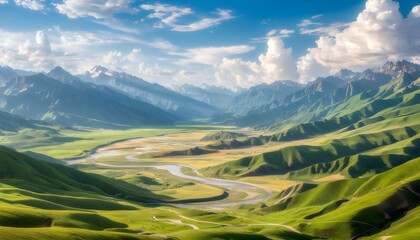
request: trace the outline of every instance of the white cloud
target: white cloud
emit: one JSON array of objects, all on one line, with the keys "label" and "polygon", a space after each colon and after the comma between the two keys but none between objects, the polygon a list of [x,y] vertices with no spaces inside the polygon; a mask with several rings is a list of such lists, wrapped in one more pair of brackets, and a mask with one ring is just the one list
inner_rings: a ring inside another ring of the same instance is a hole
[{"label": "white cloud", "polygon": [[[40,71],[47,71],[53,67],[59,65],[71,71],[77,72],[81,72],[93,65],[96,65],[103,61],[104,50],[104,46],[110,46],[114,44],[127,43],[138,43],[138,40],[122,34],[117,35],[106,32],[67,31],[63,31],[58,26],[47,30],[32,32],[9,32],[0,29],[0,36],[8,36],[0,42],[0,63],[15,68]],[[133,54],[127,56],[128,61],[133,58]]]},{"label": "white cloud", "polygon": [[292,48],[285,48],[283,41],[278,37],[271,37],[267,43],[267,53],[259,55],[259,63],[251,61],[245,61],[238,58],[234,59],[224,58],[221,63],[215,65],[215,77],[219,84],[231,88],[245,87],[245,88],[262,83],[271,83],[277,80],[295,80],[297,77],[296,66],[292,56]]},{"label": "white cloud", "polygon": [[177,49],[178,48],[171,43],[171,42],[164,40],[160,39],[156,39],[156,40],[150,42],[146,42],[144,43],[150,46],[161,50],[171,50],[173,51]]},{"label": "white cloud", "polygon": [[296,31],[294,30],[284,29],[280,29],[282,30],[279,30],[279,33],[281,36],[288,37]]},{"label": "white cloud", "polygon": [[290,37],[294,32],[295,34],[295,30],[289,29],[284,29],[276,30],[278,29],[273,29],[267,33],[265,37],[261,37],[253,38],[251,40],[252,43],[266,43],[271,38],[277,37],[284,38]]},{"label": "white cloud", "polygon": [[[19,6],[33,10],[43,10],[44,8],[44,0],[15,0],[15,4]],[[2,3],[7,3],[7,1],[6,1]]]},{"label": "white cloud", "polygon": [[[56,26],[48,30],[31,32],[11,32],[0,29],[0,36],[8,36],[0,42],[0,64],[9,66],[13,68],[37,71],[48,71],[56,66],[61,66],[73,73],[82,73],[94,66],[100,64],[114,70],[125,72],[143,77],[148,80],[159,82],[163,84],[176,81],[182,83],[194,81],[199,82],[211,81],[214,74],[207,69],[213,68],[210,66],[203,66],[197,67],[197,71],[190,68],[182,69],[166,65],[167,61],[162,62],[162,64],[150,63],[151,60],[142,55],[142,51],[138,48],[134,48],[128,51],[124,51],[119,49],[110,51],[104,50],[111,48],[117,44],[128,43],[140,44],[154,47],[163,50],[173,50],[179,49],[169,42],[161,39],[147,41],[122,34],[115,35],[110,32],[65,31]],[[160,62],[155,57],[155,61]]]},{"label": "white cloud", "polygon": [[123,52],[115,50],[107,52],[102,58],[102,62],[106,66],[114,70],[128,72],[126,73],[134,74],[138,74],[139,72],[140,67],[139,63],[143,62],[142,61],[141,53],[141,49],[137,48],[133,48],[130,52],[126,53],[121,53]]},{"label": "white cloud", "polygon": [[[10,65],[14,67],[19,68],[37,70],[43,70],[45,66],[51,67],[54,62],[54,58],[50,43],[47,37],[43,31],[39,31],[31,36],[27,34],[19,33],[14,33],[8,34],[8,41],[5,41],[0,44],[0,61],[5,65]],[[1,34],[5,33],[4,31],[0,31]],[[20,42],[16,42],[17,39]]]},{"label": "white cloud", "polygon": [[174,25],[172,28],[173,31],[188,32],[192,31],[196,31],[211,27],[219,24],[224,21],[234,18],[234,16],[232,15],[230,10],[226,10],[218,9],[215,14],[219,16],[218,17],[212,18],[204,18],[200,20],[199,21],[184,25]]},{"label": "white cloud", "polygon": [[271,82],[277,80],[293,80],[297,78],[296,73],[296,66],[292,56],[292,48],[285,48],[283,41],[279,38],[270,38],[267,43],[268,46],[266,54],[262,54],[259,56],[259,60],[264,71],[265,75],[265,79]]},{"label": "white cloud", "polygon": [[149,65],[145,63],[141,55],[141,49],[136,48],[127,53],[124,53],[120,51],[115,50],[107,52],[102,58],[102,64],[115,71],[121,71],[126,72],[130,74],[139,76],[146,79],[152,79],[154,80],[164,78],[170,76],[172,77],[177,75],[182,76],[186,76],[186,71],[182,71],[174,70],[161,66],[158,64]]},{"label": "white cloud", "polygon": [[307,28],[300,28],[300,32],[301,34],[316,35],[327,35],[334,36],[339,33],[344,29],[348,27],[349,25],[349,23],[345,23],[337,22],[336,23],[332,23],[328,25],[314,28],[309,29]]},{"label": "white cloud", "polygon": [[0,0],[0,4],[7,4],[8,2],[8,0]]},{"label": "white cloud", "polygon": [[173,5],[165,4],[143,4],[139,6],[144,10],[153,12],[146,17],[149,18],[155,18],[160,20],[156,23],[154,25],[155,28],[163,28],[167,27],[174,31],[185,32],[196,31],[208,28],[219,24],[223,21],[228,20],[234,18],[232,15],[230,10],[217,9],[215,13],[218,17],[210,18],[203,18],[195,22],[187,24],[182,24],[178,23],[180,18],[184,16],[190,15],[194,13],[191,8],[186,8],[178,7]]},{"label": "white cloud", "polygon": [[419,18],[420,16],[420,5],[416,5],[418,6],[415,6],[412,10],[409,15],[410,18]]},{"label": "white cloud", "polygon": [[261,75],[261,67],[255,62],[250,61],[246,61],[237,58],[233,59],[223,58],[221,63],[215,66],[216,70],[215,77],[218,83],[223,86],[231,89],[235,89],[239,87],[243,87],[247,88],[254,85],[258,84],[262,82]]},{"label": "white cloud", "polygon": [[94,19],[94,22],[108,27],[112,29],[128,33],[139,33],[138,29],[130,27],[128,27],[114,17],[117,13],[126,13],[133,14],[138,12],[138,9],[131,7],[130,5],[132,1],[130,0],[65,0],[61,3],[57,3],[53,4],[56,8],[58,12],[68,17],[73,19],[78,18],[84,18],[89,17]]},{"label": "white cloud", "polygon": [[275,29],[270,31],[265,35],[268,37],[270,37],[276,34],[277,30]]},{"label": "white cloud", "polygon": [[131,0],[65,0],[60,4],[55,4],[55,6],[60,13],[72,18],[92,17],[97,19],[101,19],[112,18],[115,14],[125,12],[132,13],[136,11],[136,10],[130,7]]},{"label": "white cloud", "polygon": [[178,74],[178,72],[173,70],[167,69],[160,66],[158,65],[160,64],[155,64],[152,66],[151,67],[146,65],[144,62],[140,62],[138,65],[138,74],[142,77],[148,79],[148,78],[152,78],[166,76],[173,76],[177,74]]},{"label": "white cloud", "polygon": [[302,28],[305,27],[313,25],[321,25],[321,23],[310,21],[312,20],[305,19],[303,20],[298,24],[297,25],[297,26]]},{"label": "white cloud", "polygon": [[153,25],[157,28],[163,28],[166,26],[174,26],[176,21],[181,17],[183,16],[192,14],[194,12],[189,8],[183,8],[170,5],[166,4],[142,4],[140,7],[144,10],[153,12],[146,17],[151,18],[155,18],[160,19],[160,22]]},{"label": "white cloud", "polygon": [[107,64],[108,65],[117,65],[115,64],[121,61],[123,56],[121,52],[119,51],[114,50],[107,53],[103,58],[103,62]]},{"label": "white cloud", "polygon": [[420,6],[415,6],[407,18],[404,18],[399,11],[399,4],[391,0],[368,0],[363,11],[358,16],[356,21],[352,22],[342,30],[335,33],[326,33],[330,36],[323,35],[316,41],[317,47],[308,49],[307,55],[301,57],[298,62],[298,69],[301,74],[300,80],[304,82],[308,81],[316,77],[315,73],[329,74],[342,68],[348,68],[356,70],[360,70],[363,68],[376,66],[388,60],[395,60],[405,58],[409,59],[420,55],[420,31],[413,30],[419,28],[420,24]]},{"label": "white cloud", "polygon": [[212,65],[217,63],[225,57],[244,53],[249,52],[255,49],[254,47],[246,45],[239,45],[235,46],[214,47],[194,48],[190,48],[183,52],[169,52],[169,54],[178,56],[185,57],[184,59],[180,59],[178,62],[182,64],[191,63],[199,63],[203,64]]}]

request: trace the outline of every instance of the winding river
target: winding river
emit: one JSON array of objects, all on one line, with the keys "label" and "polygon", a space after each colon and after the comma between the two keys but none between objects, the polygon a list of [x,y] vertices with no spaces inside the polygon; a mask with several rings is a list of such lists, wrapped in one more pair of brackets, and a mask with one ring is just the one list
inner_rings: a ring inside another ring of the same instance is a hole
[{"label": "winding river", "polygon": [[[136,156],[146,153],[148,149],[128,154],[123,152],[113,150],[109,148],[113,144],[109,144],[100,148],[98,148],[91,152],[85,157],[81,159],[67,161],[68,165],[80,164],[86,162],[92,163],[98,166],[113,168],[137,168],[141,169],[148,168],[154,168],[167,171],[174,176],[209,185],[221,188],[230,193],[232,190],[242,192],[248,196],[243,199],[237,200],[229,200],[229,197],[223,201],[214,201],[202,203],[198,202],[197,203],[173,204],[169,204],[181,208],[214,208],[225,207],[243,204],[248,204],[261,202],[266,200],[273,195],[271,190],[255,185],[247,183],[229,180],[225,180],[212,178],[208,178],[201,176],[197,169],[189,165],[174,163],[169,163],[139,162]],[[131,164],[111,164],[96,162],[96,160],[102,157],[117,157],[124,156]],[[182,172],[183,167],[191,169],[197,176],[188,175]],[[132,139],[126,141],[132,141]]]}]

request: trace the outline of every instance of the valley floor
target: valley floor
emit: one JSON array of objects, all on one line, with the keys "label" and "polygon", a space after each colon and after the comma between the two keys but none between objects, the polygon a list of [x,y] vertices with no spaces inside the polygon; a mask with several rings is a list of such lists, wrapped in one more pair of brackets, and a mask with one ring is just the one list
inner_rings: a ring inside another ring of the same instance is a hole
[{"label": "valley floor", "polygon": [[[269,135],[265,133],[229,127],[205,126],[181,126],[168,129],[141,129],[122,131],[61,131],[61,137],[75,138],[50,145],[41,143],[51,141],[45,134],[40,141],[23,144],[19,141],[34,132],[21,132],[14,136],[6,136],[5,144],[23,151],[30,151],[60,159],[66,165],[79,170],[127,182],[138,187],[142,195],[151,200],[146,203],[116,197],[97,196],[76,192],[64,198],[58,190],[42,194],[35,188],[28,188],[7,180],[0,180],[0,239],[204,239],[311,239],[328,238],[347,239],[361,237],[376,239],[407,239],[420,233],[419,227],[412,228],[408,226],[418,223],[418,205],[413,207],[386,227],[379,230],[369,217],[365,220],[346,206],[359,197],[369,206],[373,206],[376,199],[388,199],[397,191],[410,191],[419,197],[418,185],[419,173],[400,177],[400,185],[387,185],[387,190],[374,195],[344,196],[327,199],[331,189],[326,187],[332,184],[343,185],[340,189],[351,188],[358,180],[336,171],[300,174],[298,178],[286,174],[236,175],[214,175],[212,169],[239,159],[257,157],[266,153],[296,146],[322,146],[333,139],[344,139],[352,135],[348,132],[334,132],[322,136],[293,141],[273,142],[261,145],[229,149],[222,149],[202,154],[178,153],[192,148],[205,149],[212,143],[199,140],[211,133],[227,129],[250,136]],[[400,167],[379,174],[364,176],[365,181],[385,181],[379,177]],[[399,166],[406,169],[419,169],[420,159]],[[299,195],[313,193],[326,195],[322,197],[307,196],[306,200],[300,200]],[[23,223],[16,232],[16,221]],[[342,209],[339,216],[330,214]],[[51,226],[47,224],[50,217],[53,222]],[[403,183],[408,185],[402,190]]]}]

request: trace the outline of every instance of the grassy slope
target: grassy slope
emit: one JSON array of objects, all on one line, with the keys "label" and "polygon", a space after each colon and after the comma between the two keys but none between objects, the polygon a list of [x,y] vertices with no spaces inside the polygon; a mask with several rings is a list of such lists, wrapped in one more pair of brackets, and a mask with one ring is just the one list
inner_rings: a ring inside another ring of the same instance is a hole
[{"label": "grassy slope", "polygon": [[[264,204],[239,208],[248,216],[257,215],[259,220],[266,222],[278,222],[294,226],[305,234],[327,238],[346,239],[361,237],[376,239],[381,236],[395,235],[395,239],[410,239],[419,235],[419,229],[416,225],[418,209],[420,202],[420,150],[420,108],[419,101],[420,92],[411,88],[404,88],[394,93],[389,86],[371,94],[386,95],[382,100],[361,102],[358,106],[349,103],[353,108],[343,108],[341,114],[335,114],[331,119],[297,126],[278,134],[276,140],[312,139],[323,138],[319,134],[335,132],[334,138],[312,145],[294,145],[252,157],[248,157],[205,169],[202,172],[212,176],[234,177],[252,175],[283,174],[283,178],[296,179],[311,182],[312,179],[339,174],[347,178],[317,185],[301,184],[289,188],[277,194]],[[359,95],[352,98],[351,101],[361,100]],[[252,214],[246,213],[252,210]]]},{"label": "grassy slope", "polygon": [[49,192],[62,193],[68,192],[67,194],[71,193],[76,196],[83,195],[98,195],[126,199],[130,199],[134,201],[145,202],[149,201],[155,197],[152,193],[121,181],[111,179],[98,175],[81,172],[61,165],[48,163],[34,159],[23,154],[18,153],[5,147],[0,146],[0,174],[1,182],[14,186],[18,188],[27,189],[39,193]]},{"label": "grassy slope", "polygon": [[[277,151],[265,153],[252,157],[247,157],[239,160],[208,168],[203,171],[210,176],[221,176],[225,175],[229,176],[244,176],[274,174],[285,174],[291,171],[295,171],[299,170],[322,163],[327,163],[348,156],[359,154],[366,151],[390,145],[412,137],[418,140],[420,129],[420,125],[415,125],[411,127],[405,127],[382,131],[370,134],[359,134],[354,136],[338,139],[332,139],[319,146],[313,146],[307,145],[286,147]],[[418,153],[413,152],[415,157]],[[417,146],[417,140],[414,145]]]},{"label": "grassy slope", "polygon": [[[420,202],[420,175],[418,171],[420,164],[420,157],[383,173],[371,177],[342,180],[324,184],[282,200],[270,206],[264,206],[255,211],[266,214],[263,219],[275,219],[280,216],[285,220],[286,224],[294,224],[302,231],[311,235],[348,239],[356,236],[371,235],[386,230],[382,235],[390,232],[406,234],[399,229],[409,229],[408,234],[418,233],[418,229],[412,228],[413,221],[417,218],[413,211],[418,211],[417,207]],[[408,222],[406,227],[397,223]],[[274,196],[279,200],[281,196]]]},{"label": "grassy slope", "polygon": [[227,131],[218,131],[220,132],[211,133],[205,136],[200,140],[203,141],[211,141],[228,140],[235,139],[241,137],[245,137],[246,135],[239,133]]},{"label": "grassy slope", "polygon": [[[409,147],[394,145],[396,143],[419,134],[420,124],[418,120],[420,116],[420,91],[411,86],[403,88],[396,92],[389,92],[386,84],[382,89],[375,91],[377,95],[385,95],[386,99],[377,99],[351,113],[326,120],[305,124],[301,124],[272,136],[270,140],[279,141],[287,141],[315,137],[325,133],[337,132],[337,137],[318,146],[293,146],[251,157],[247,157],[239,160],[208,168],[203,171],[208,175],[215,176],[219,175],[236,176],[277,174],[285,174],[291,171],[300,171],[291,175],[301,175],[307,173],[327,174],[341,170],[346,171],[342,174],[356,176],[364,175],[363,171],[353,174],[344,169],[351,165],[357,164],[359,168],[371,169],[375,164],[379,168],[384,165],[389,167],[382,167],[383,171],[418,156],[418,152],[407,153],[403,150],[409,151]],[[371,156],[360,156],[369,151]],[[393,104],[384,104],[388,101]],[[398,151],[398,146],[402,150]]]},{"label": "grassy slope", "polygon": [[[298,112],[295,107],[287,111],[291,110],[293,114],[287,114],[279,112],[275,113],[281,117],[264,124],[272,124],[271,128],[276,130],[281,129],[290,128],[300,123],[306,123],[320,121],[324,121],[325,119],[342,118],[346,115],[353,114],[357,112],[361,113],[364,108],[367,112],[377,109],[386,107],[387,108],[394,106],[400,101],[401,94],[407,94],[411,92],[416,92],[415,94],[419,95],[419,87],[415,84],[416,80],[411,77],[406,76],[406,79],[397,78],[388,83],[377,88],[362,92],[351,96],[351,95],[339,101],[335,101],[329,98],[334,98],[334,96],[327,95],[320,99],[314,102],[310,101],[306,104],[298,108]],[[269,119],[273,116],[267,116],[262,121]],[[406,84],[400,84],[401,81],[406,81]],[[283,116],[287,116],[286,120]]]}]

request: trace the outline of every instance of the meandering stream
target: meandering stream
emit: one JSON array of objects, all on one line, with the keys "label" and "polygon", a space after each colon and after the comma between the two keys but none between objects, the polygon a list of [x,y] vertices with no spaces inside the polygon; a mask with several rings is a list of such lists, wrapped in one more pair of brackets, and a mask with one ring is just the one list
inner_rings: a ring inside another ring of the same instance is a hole
[{"label": "meandering stream", "polygon": [[[217,201],[201,203],[175,204],[170,204],[182,208],[210,208],[223,207],[244,204],[256,203],[264,201],[272,196],[272,192],[268,189],[255,185],[236,181],[208,178],[201,176],[197,169],[189,165],[174,163],[168,163],[141,162],[135,157],[148,152],[143,149],[138,152],[133,152],[129,154],[122,152],[123,153],[104,147],[102,148],[98,148],[87,156],[81,159],[68,161],[68,165],[78,164],[89,161],[98,166],[113,168],[154,168],[167,171],[174,176],[209,185],[221,188],[228,192],[233,190],[246,193],[247,197],[243,199],[229,201],[229,198],[223,202]],[[109,157],[118,157],[123,156],[133,164],[110,164],[97,162],[96,160],[104,156]],[[191,169],[197,176],[186,175],[182,170],[183,167]],[[107,147],[112,146],[112,145],[107,145]]]}]

